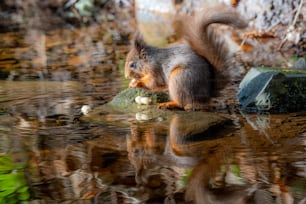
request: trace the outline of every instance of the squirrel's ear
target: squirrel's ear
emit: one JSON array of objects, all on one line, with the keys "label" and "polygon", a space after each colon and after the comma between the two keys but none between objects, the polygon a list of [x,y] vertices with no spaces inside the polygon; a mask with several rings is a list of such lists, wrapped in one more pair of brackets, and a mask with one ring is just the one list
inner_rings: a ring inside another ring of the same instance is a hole
[{"label": "squirrel's ear", "polygon": [[146,47],[146,44],[142,36],[139,32],[137,32],[134,38],[134,47],[135,47],[139,54],[143,52],[145,47]]}]

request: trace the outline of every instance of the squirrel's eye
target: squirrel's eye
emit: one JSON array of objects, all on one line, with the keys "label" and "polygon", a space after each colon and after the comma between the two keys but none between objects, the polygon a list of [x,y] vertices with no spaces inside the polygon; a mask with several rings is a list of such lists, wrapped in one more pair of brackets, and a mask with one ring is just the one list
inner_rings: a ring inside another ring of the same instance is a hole
[{"label": "squirrel's eye", "polygon": [[131,68],[135,68],[136,66],[134,62],[132,61],[130,62],[129,63],[129,67]]}]

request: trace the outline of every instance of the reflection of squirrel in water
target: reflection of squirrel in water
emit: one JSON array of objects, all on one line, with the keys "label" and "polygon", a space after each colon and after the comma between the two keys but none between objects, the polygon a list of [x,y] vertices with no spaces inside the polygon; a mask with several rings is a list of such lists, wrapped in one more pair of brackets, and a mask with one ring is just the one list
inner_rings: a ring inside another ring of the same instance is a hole
[{"label": "reflection of squirrel in water", "polygon": [[247,22],[232,8],[221,5],[205,10],[191,19],[186,19],[187,24],[184,28],[184,39],[188,42],[175,45],[165,48],[159,48],[147,45],[140,35],[136,35],[133,47],[127,56],[125,67],[125,76],[133,79],[128,86],[142,88],[154,91],[161,91],[168,90],[172,101],[170,102],[159,104],[159,107],[193,109],[198,109],[213,96],[226,85],[230,78],[230,67],[228,50],[225,44],[224,40],[220,39],[213,30],[208,27],[215,23],[230,25],[240,28],[246,28]]}]

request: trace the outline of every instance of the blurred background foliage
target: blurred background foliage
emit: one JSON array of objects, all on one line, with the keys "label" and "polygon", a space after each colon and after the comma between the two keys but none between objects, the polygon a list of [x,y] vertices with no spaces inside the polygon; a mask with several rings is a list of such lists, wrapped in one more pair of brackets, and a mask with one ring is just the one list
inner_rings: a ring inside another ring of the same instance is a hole
[{"label": "blurred background foliage", "polygon": [[25,201],[29,200],[30,198],[29,188],[27,184],[27,182],[24,171],[25,167],[25,165],[21,164],[15,164],[12,159],[11,155],[5,154],[1,154],[0,157],[0,203],[12,204],[13,203],[26,203]]},{"label": "blurred background foliage", "polygon": [[119,0],[114,1],[106,0],[46,0],[42,1],[38,0],[28,0],[24,1],[18,0],[4,0],[0,2],[0,32],[14,30],[20,28],[25,28],[28,26],[48,29],[60,26],[79,25],[85,25],[91,23],[101,23],[105,21],[114,20],[116,9],[127,8],[132,6],[131,2],[127,0],[123,1]]}]

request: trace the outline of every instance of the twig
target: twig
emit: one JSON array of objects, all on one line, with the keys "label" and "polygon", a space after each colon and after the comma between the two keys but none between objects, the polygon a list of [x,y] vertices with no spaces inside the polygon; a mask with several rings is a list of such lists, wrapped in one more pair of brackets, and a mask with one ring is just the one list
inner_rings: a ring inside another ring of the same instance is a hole
[{"label": "twig", "polygon": [[296,12],[294,19],[292,23],[289,27],[287,31],[286,37],[284,38],[280,44],[280,47],[279,45],[278,49],[279,51],[288,40],[288,33],[293,31],[295,25],[298,17],[301,11],[301,10],[303,3],[304,0],[300,0],[299,6]]},{"label": "twig", "polygon": [[294,19],[291,26],[292,26],[293,28],[296,23],[298,17],[301,11],[301,10],[303,3],[304,0],[300,0],[300,3],[297,11]]}]

